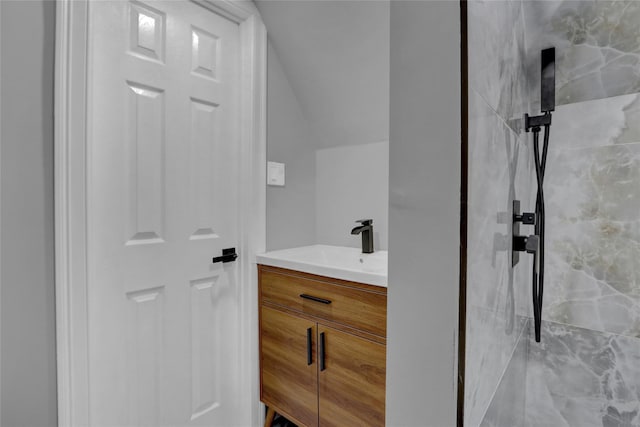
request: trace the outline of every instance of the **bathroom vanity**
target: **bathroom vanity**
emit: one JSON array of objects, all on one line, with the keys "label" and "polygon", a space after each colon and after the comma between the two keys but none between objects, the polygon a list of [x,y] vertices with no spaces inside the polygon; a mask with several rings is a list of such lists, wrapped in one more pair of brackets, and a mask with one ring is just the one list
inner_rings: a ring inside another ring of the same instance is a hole
[{"label": "bathroom vanity", "polygon": [[260,336],[260,385],[261,399],[269,408],[267,426],[275,410],[300,426],[383,426],[385,421],[386,334],[386,251],[363,255],[357,249],[316,245],[308,247],[277,251],[258,256]]}]

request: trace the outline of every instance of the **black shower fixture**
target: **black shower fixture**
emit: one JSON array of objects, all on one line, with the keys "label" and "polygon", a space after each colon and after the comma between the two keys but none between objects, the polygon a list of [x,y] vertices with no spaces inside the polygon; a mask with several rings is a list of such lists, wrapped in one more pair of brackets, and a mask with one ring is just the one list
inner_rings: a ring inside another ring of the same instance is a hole
[{"label": "black shower fixture", "polygon": [[[552,112],[555,108],[555,48],[548,48],[541,51],[541,90],[540,107],[542,114],[537,116],[530,116],[525,113],[524,122],[526,132],[532,132],[534,157],[537,182],[537,190],[535,206],[535,213],[519,213],[519,202],[514,201],[513,222],[513,234],[512,249],[516,255],[518,251],[525,251],[533,255],[532,281],[532,294],[536,342],[540,342],[544,281],[545,241],[545,210],[543,184],[547,158],[550,130],[552,119]],[[534,225],[534,236],[519,236],[519,223]],[[544,139],[542,153],[540,153],[539,134],[544,126]]]}]

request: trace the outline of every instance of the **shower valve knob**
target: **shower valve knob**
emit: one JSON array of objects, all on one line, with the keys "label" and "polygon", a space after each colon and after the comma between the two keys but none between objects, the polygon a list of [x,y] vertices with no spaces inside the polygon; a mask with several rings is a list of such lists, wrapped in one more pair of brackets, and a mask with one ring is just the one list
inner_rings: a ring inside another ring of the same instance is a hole
[{"label": "shower valve knob", "polygon": [[513,251],[526,252],[532,254],[537,253],[539,244],[539,237],[536,235],[529,236],[513,236]]},{"label": "shower valve knob", "polygon": [[525,249],[527,253],[533,254],[538,252],[539,242],[539,237],[536,235],[532,235],[527,238],[526,239],[525,245]]}]

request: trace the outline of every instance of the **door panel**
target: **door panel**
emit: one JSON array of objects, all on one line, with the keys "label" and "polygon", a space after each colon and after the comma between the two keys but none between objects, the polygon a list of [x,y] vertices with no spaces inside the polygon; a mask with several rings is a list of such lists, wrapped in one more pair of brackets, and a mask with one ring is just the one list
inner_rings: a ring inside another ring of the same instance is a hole
[{"label": "door panel", "polygon": [[127,101],[126,140],[126,159],[127,180],[126,185],[127,245],[159,243],[163,242],[164,226],[165,137],[164,133],[165,125],[164,121],[165,97],[164,90],[128,81]]},{"label": "door panel", "polygon": [[221,385],[216,379],[220,374],[220,366],[222,354],[222,343],[220,339],[220,331],[223,319],[220,315],[221,311],[219,305],[222,289],[219,285],[220,276],[214,276],[192,281],[190,285],[191,296],[191,321],[190,325],[191,341],[191,364],[192,370],[191,374],[192,384],[191,418],[195,419],[221,405]]},{"label": "door panel", "polygon": [[[298,421],[308,427],[318,426],[317,373],[317,364],[314,358],[316,346],[316,323],[302,319],[268,307],[262,306],[261,314],[261,400],[268,405],[273,405],[288,415],[295,415]],[[308,363],[308,332],[309,328],[312,339],[312,345],[310,349],[312,357],[311,364]]]},{"label": "door panel", "polygon": [[358,426],[369,427],[385,425],[385,407],[386,355],[385,346],[323,325],[318,324],[318,336],[324,335],[325,369],[318,372],[319,390],[319,423],[320,427],[337,426]]},{"label": "door panel", "polygon": [[160,350],[165,329],[162,312],[164,302],[164,287],[159,287],[127,294],[127,322],[130,327],[127,333],[127,342],[126,346],[128,387],[127,393],[129,397],[129,410],[133,415],[131,419],[134,425],[159,425],[160,403],[160,379],[163,364],[163,354]]},{"label": "door panel", "polygon": [[93,425],[228,425],[245,423],[238,409],[238,263],[211,264],[211,259],[227,247],[238,247],[239,33],[238,25],[190,1],[97,1],[89,3],[91,36],[89,61],[88,192],[90,416]]}]

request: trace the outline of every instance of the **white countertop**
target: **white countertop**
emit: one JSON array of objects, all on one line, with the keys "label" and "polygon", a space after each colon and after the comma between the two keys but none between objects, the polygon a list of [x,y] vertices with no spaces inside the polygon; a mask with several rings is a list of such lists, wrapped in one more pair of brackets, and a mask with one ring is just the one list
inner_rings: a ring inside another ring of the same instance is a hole
[{"label": "white countertop", "polygon": [[323,245],[308,246],[272,251],[257,255],[257,263],[277,267],[300,271],[308,273],[379,286],[387,287],[387,251],[376,251],[371,254],[363,254],[359,248]]}]

